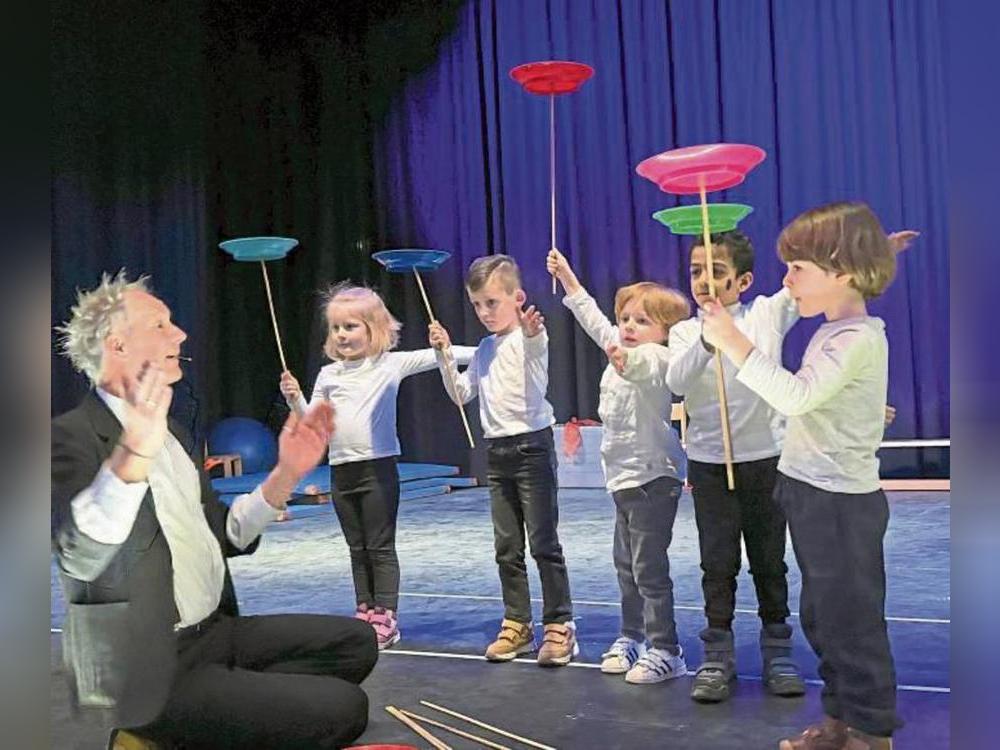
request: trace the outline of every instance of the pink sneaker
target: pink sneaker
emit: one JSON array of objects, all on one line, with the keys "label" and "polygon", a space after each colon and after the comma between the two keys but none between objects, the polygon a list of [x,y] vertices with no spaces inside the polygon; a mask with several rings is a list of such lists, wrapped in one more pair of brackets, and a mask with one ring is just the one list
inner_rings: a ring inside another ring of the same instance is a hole
[{"label": "pink sneaker", "polygon": [[394,610],[379,607],[375,607],[370,616],[369,621],[376,631],[378,648],[380,650],[389,648],[399,641],[401,636],[398,626],[398,621]]},{"label": "pink sneaker", "polygon": [[373,613],[367,603],[359,603],[357,607],[354,617],[365,622],[370,622],[370,619]]}]

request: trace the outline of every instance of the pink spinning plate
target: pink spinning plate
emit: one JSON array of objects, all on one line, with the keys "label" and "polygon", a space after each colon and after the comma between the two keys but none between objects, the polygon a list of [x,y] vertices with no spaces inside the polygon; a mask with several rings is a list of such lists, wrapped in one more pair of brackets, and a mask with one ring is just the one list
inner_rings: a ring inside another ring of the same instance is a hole
[{"label": "pink spinning plate", "polygon": [[766,153],[762,148],[748,144],[718,143],[693,146],[669,150],[644,160],[636,168],[637,174],[657,184],[662,191],[674,194],[698,194],[703,183],[707,193],[740,185],[751,170],[764,160]]}]

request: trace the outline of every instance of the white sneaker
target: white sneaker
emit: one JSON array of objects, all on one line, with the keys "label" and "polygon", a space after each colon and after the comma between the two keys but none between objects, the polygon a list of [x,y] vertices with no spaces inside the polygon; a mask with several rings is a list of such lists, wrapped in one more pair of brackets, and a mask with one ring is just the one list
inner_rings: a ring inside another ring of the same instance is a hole
[{"label": "white sneaker", "polygon": [[688,673],[682,650],[678,655],[673,655],[667,649],[649,648],[626,674],[625,681],[634,684],[652,684],[682,676]]},{"label": "white sneaker", "polygon": [[623,674],[629,671],[646,651],[645,645],[627,637],[623,636],[618,638],[602,656],[601,671],[607,674]]}]

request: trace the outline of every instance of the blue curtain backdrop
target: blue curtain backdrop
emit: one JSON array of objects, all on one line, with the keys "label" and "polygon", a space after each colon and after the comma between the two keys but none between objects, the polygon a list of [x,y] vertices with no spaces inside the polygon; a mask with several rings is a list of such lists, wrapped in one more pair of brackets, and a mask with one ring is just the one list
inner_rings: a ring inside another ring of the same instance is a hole
[{"label": "blue curtain backdrop", "polygon": [[[633,172],[641,159],[673,147],[720,141],[757,143],[769,156],[741,187],[711,195],[709,200],[746,202],[756,209],[742,225],[757,248],[755,294],[777,292],[784,270],[773,249],[779,229],[803,210],[833,200],[860,199],[872,205],[888,231],[912,227],[923,234],[902,260],[896,282],[869,309],[886,320],[891,350],[889,399],[899,410],[888,436],[929,438],[949,435],[948,257],[945,180],[947,161],[941,5],[934,0],[673,0],[477,0],[462,8],[456,32],[443,42],[437,63],[409,78],[376,128],[374,160],[379,246],[430,246],[454,251],[453,261],[427,280],[439,316],[457,341],[476,342],[484,333],[460,290],[463,271],[478,254],[503,251],[519,259],[530,300],[545,312],[551,337],[549,394],[559,419],[595,415],[602,356],[551,292],[543,261],[549,245],[548,99],[525,94],[507,73],[515,65],[541,59],[572,59],[593,65],[597,74],[578,93],[556,99],[558,242],[604,310],[610,313],[616,288],[643,278],[686,289],[687,241],[672,236],[649,216],[654,210],[693,201],[665,194]],[[802,321],[786,340],[785,363],[794,368],[818,321]],[[414,310],[415,289],[406,289],[407,309]]]}]

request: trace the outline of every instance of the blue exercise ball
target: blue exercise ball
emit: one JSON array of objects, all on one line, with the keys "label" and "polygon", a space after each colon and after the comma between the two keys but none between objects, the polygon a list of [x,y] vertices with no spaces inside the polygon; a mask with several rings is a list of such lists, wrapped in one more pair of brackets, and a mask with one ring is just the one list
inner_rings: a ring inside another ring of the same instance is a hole
[{"label": "blue exercise ball", "polygon": [[208,450],[211,455],[228,454],[237,454],[241,456],[243,473],[248,474],[268,471],[276,465],[278,454],[278,446],[276,438],[266,426],[257,420],[241,417],[232,417],[220,421],[211,431],[208,438]]}]

